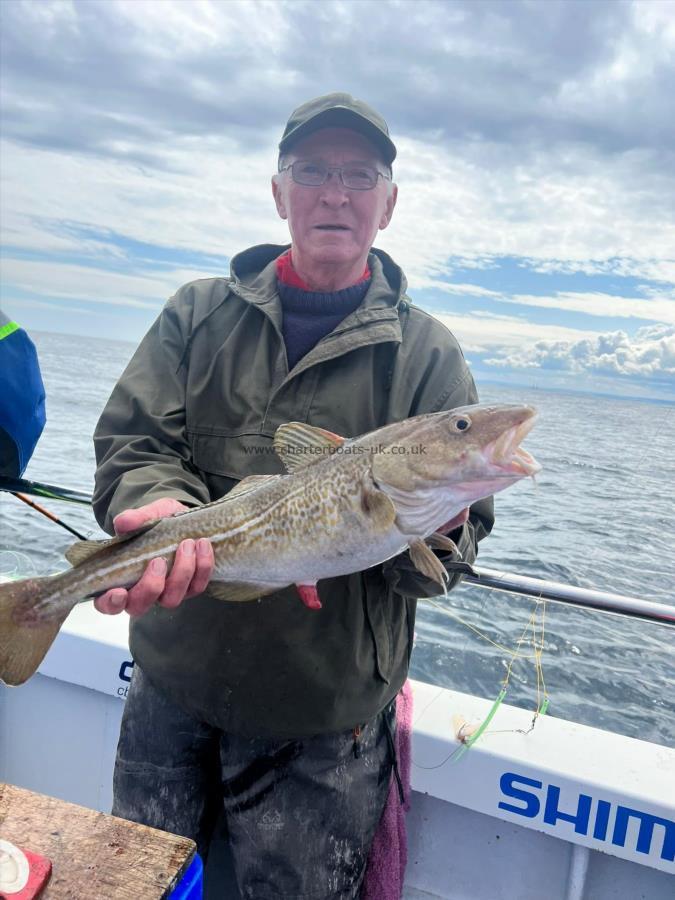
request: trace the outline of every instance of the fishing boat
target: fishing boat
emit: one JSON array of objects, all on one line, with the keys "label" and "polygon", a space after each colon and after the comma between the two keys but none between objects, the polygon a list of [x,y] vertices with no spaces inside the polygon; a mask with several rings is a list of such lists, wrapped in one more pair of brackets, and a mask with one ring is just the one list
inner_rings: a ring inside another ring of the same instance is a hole
[{"label": "fishing boat", "polygon": [[[407,818],[409,852],[404,897],[408,900],[543,900],[669,900],[675,893],[675,749],[541,714],[532,728],[532,712],[506,704],[415,681],[410,809]],[[0,686],[0,780],[104,812],[111,808],[113,762],[123,706],[133,668],[127,641],[128,617],[101,617],[88,602],[74,608],[36,675],[19,689]],[[476,568],[465,576],[479,586],[673,624],[675,609],[666,605]],[[239,897],[226,853],[219,853],[208,873],[208,896],[235,900]]]}]

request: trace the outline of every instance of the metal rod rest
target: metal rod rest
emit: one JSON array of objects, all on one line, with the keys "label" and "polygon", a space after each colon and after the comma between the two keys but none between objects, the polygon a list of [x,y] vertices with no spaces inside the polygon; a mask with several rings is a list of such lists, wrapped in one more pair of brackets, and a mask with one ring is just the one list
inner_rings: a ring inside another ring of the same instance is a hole
[{"label": "metal rod rest", "polygon": [[623,596],[618,594],[568,585],[546,580],[485,568],[472,567],[475,575],[465,575],[463,580],[479,586],[563,603],[581,607],[615,613],[671,626],[675,626],[675,606],[642,599]]}]

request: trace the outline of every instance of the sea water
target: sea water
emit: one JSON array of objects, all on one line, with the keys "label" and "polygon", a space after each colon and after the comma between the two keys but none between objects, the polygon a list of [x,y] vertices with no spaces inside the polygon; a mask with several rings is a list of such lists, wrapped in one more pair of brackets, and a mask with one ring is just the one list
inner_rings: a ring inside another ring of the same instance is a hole
[{"label": "sea water", "polygon": [[[532,403],[539,411],[539,419],[524,444],[544,467],[535,484],[527,479],[496,497],[496,528],[481,545],[477,565],[675,604],[675,406],[643,401],[478,383],[482,401]],[[497,696],[515,650],[521,651],[511,668],[506,702],[535,711],[545,691],[550,699],[549,714],[663,744],[675,743],[675,699],[673,695],[674,630],[651,623],[534,600],[464,584],[434,606],[420,601],[411,671],[414,678],[489,698]],[[134,350],[132,343],[39,333],[32,335],[38,347],[47,394],[48,423],[25,477],[91,492],[95,465],[92,434],[107,397]],[[67,567],[62,554],[74,538],[8,494],[0,494],[0,571],[45,574]],[[56,501],[39,501],[88,537],[104,537],[89,508]],[[539,679],[532,658],[532,636],[542,648]]]}]

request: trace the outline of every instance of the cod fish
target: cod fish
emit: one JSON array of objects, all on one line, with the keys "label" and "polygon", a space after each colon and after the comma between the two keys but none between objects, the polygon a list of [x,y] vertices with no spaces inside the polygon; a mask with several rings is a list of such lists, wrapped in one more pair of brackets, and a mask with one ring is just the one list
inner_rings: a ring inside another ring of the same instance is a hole
[{"label": "cod fish", "polygon": [[214,548],[215,570],[206,592],[225,601],[249,601],[296,583],[301,598],[308,607],[320,608],[316,585],[320,579],[366,570],[408,549],[414,565],[444,590],[448,574],[431,548],[452,550],[456,545],[437,530],[475,500],[489,496],[540,470],[537,462],[518,445],[534,424],[535,410],[523,405],[475,405],[413,417],[349,440],[320,428],[296,422],[278,427],[273,444],[288,474],[249,476],[222,499],[149,523],[131,534],[102,541],[77,541],[65,554],[73,568],[55,575],[29,578],[0,585],[0,679],[11,686],[23,683],[35,672],[73,606],[115,587],[130,587],[140,578],[149,560],[162,556],[170,567],[180,541],[208,537]]}]

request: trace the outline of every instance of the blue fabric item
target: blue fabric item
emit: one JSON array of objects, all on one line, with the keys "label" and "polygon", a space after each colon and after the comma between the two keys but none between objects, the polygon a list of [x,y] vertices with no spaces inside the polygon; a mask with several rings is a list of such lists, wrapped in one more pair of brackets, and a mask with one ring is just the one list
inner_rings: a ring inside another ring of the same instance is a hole
[{"label": "blue fabric item", "polygon": [[[28,464],[45,424],[45,393],[35,347],[25,330],[18,328],[0,339],[0,475],[20,477]],[[0,315],[0,328],[9,320]]]},{"label": "blue fabric item", "polygon": [[203,864],[199,854],[195,854],[194,858],[184,874],[181,880],[170,894],[168,900],[202,900],[203,894]]},{"label": "blue fabric item", "polygon": [[371,279],[365,279],[357,284],[336,292],[329,293],[306,291],[278,280],[277,287],[283,310],[282,332],[286,348],[289,371],[326,335],[332,331],[346,316],[355,311],[362,302],[371,284]]}]

